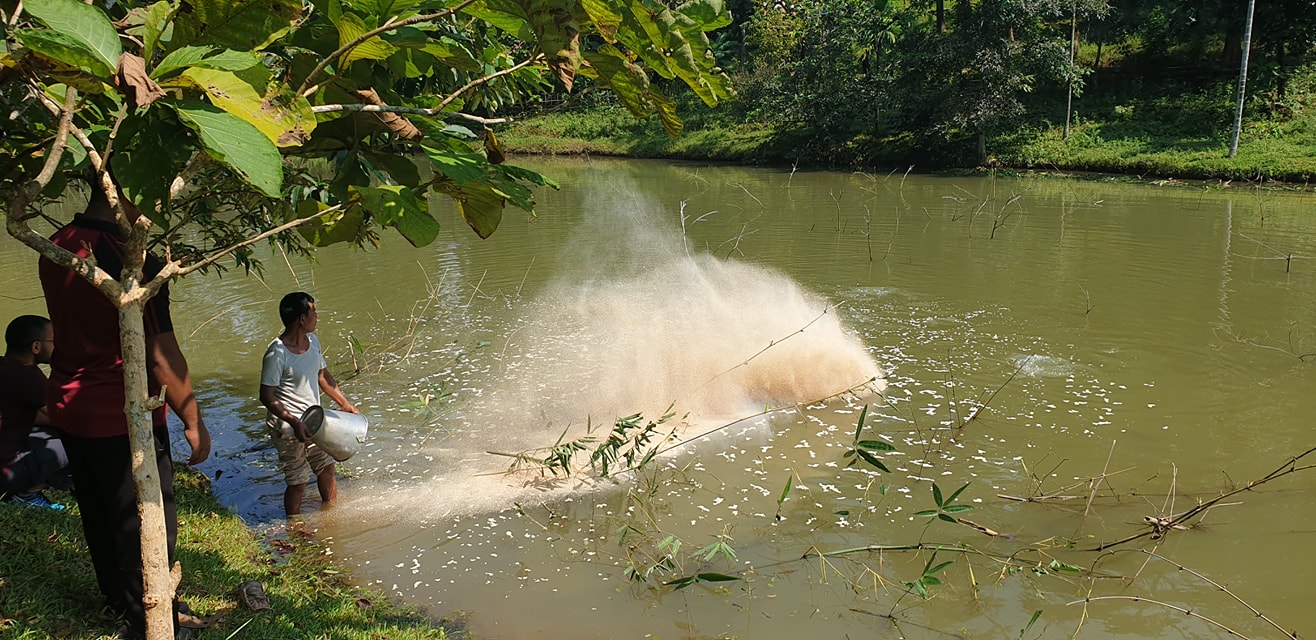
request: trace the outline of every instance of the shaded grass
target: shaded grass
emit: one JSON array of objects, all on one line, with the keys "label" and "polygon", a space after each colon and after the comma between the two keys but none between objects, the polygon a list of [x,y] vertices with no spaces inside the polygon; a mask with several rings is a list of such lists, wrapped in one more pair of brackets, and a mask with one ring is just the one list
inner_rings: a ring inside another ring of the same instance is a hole
[{"label": "shaded grass", "polygon": [[[292,530],[259,535],[214,500],[204,476],[178,465],[176,475],[180,525],[178,555],[184,571],[178,594],[196,613],[213,619],[213,627],[201,633],[202,638],[330,638],[350,640],[438,640],[465,635],[458,623],[433,622],[422,612],[397,606],[379,594],[351,586],[343,569],[332,564],[325,550],[312,536]],[[101,612],[101,600],[71,495],[48,494],[71,507],[62,513],[0,503],[0,638],[20,640],[55,638],[89,640],[114,631],[117,623]],[[261,582],[274,610],[254,612],[240,606],[230,592],[248,579]]]}]

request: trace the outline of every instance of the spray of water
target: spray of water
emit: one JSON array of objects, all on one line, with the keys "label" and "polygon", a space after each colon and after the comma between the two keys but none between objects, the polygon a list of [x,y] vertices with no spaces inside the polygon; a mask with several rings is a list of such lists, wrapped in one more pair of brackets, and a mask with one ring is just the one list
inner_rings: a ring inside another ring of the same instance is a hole
[{"label": "spray of water", "polygon": [[484,453],[493,447],[510,453],[550,445],[565,432],[570,439],[584,434],[588,427],[605,432],[617,417],[638,413],[655,420],[669,408],[682,420],[677,437],[687,437],[765,410],[823,399],[866,383],[865,391],[881,393],[885,386],[882,372],[864,345],[844,328],[836,306],[804,290],[783,273],[746,263],[687,251],[677,223],[652,203],[639,200],[634,190],[619,189],[609,194],[594,194],[609,201],[596,209],[613,215],[591,215],[562,249],[570,259],[588,265],[556,280],[524,306],[522,319],[496,382],[463,409],[467,426],[431,457],[442,461],[438,475],[407,490],[408,502],[440,505],[445,514],[505,506],[528,490],[519,481],[487,474],[505,468],[508,460]]}]

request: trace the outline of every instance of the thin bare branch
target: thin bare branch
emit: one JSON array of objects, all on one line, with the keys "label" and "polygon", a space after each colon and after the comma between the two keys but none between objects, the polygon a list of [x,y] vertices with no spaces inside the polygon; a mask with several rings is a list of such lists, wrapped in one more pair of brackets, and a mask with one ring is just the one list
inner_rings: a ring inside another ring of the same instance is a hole
[{"label": "thin bare branch", "polygon": [[432,109],[383,105],[359,104],[332,104],[330,105],[316,105],[311,108],[313,113],[350,112],[383,113],[395,113],[412,115],[437,116],[448,118],[459,118],[485,125],[511,122],[512,118],[485,118],[459,112],[446,112],[441,109]]},{"label": "thin bare branch", "polygon": [[308,216],[294,220],[219,250],[200,261],[185,267],[176,261],[171,261],[161,272],[160,276],[147,283],[157,289],[169,278],[184,276],[196,271],[207,267],[222,258],[241,248],[254,244],[279,233],[283,232],[337,211],[345,205],[341,203]]},{"label": "thin bare branch", "polygon": [[1229,627],[1217,621],[1186,608],[1153,599],[1139,596],[1111,595],[1109,596],[1091,596],[1067,603],[1069,605],[1107,600],[1121,600],[1137,602],[1144,602],[1164,607],[1203,621],[1221,629],[1232,635],[1248,640],[1248,637]]},{"label": "thin bare branch", "polygon": [[488,82],[498,77],[512,73],[530,65],[544,60],[543,54],[538,54],[527,59],[513,66],[482,77],[471,81],[455,91],[438,104],[437,110],[441,110],[447,106],[460,95],[466,91],[474,87]]},{"label": "thin bare branch", "polygon": [[457,13],[475,2],[475,0],[464,0],[459,4],[434,13],[418,15],[410,18],[398,21],[390,21],[375,29],[368,31],[357,38],[340,47],[319,63],[304,80],[297,90],[297,94],[308,95],[308,89],[314,81],[326,68],[340,57],[357,46],[376,36],[402,27],[440,19]]}]

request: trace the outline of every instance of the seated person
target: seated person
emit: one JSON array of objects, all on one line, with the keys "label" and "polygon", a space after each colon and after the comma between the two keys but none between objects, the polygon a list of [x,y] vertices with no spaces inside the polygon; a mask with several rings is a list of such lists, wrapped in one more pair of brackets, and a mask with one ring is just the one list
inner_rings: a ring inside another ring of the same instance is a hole
[{"label": "seated person", "polygon": [[62,505],[51,503],[38,491],[46,486],[67,489],[71,486],[67,468],[68,461],[62,443],[54,432],[43,427],[49,424],[45,410],[47,377],[36,364],[49,363],[53,348],[53,329],[49,320],[41,316],[25,315],[12,320],[5,333],[6,353],[0,360],[0,494],[7,501],[42,507],[62,509]]}]

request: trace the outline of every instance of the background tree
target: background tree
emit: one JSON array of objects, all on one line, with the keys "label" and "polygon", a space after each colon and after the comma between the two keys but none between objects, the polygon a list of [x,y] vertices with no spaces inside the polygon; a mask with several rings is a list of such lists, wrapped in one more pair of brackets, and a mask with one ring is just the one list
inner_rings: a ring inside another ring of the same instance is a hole
[{"label": "background tree", "polygon": [[[0,5],[0,105],[7,116],[0,159],[0,188],[6,199],[8,232],[23,243],[95,284],[119,310],[129,422],[142,525],[148,632],[152,639],[172,636],[171,602],[176,584],[166,565],[164,523],[157,472],[153,465],[149,412],[160,402],[147,396],[142,307],[167,281],[200,270],[222,267],[226,255],[241,269],[261,268],[251,247],[267,238],[296,253],[336,242],[374,244],[387,226],[418,247],[434,240],[440,227],[426,205],[430,195],[445,196],[481,238],[494,233],[508,204],[533,213],[533,185],[558,186],[535,172],[506,164],[494,132],[498,112],[554,81],[569,91],[578,75],[612,91],[639,118],[657,115],[672,136],[683,128],[672,101],[652,84],[649,74],[680,81],[710,106],[730,97],[731,90],[710,49],[706,33],[732,22],[721,0],[692,0],[674,8],[642,0],[254,0],[168,0],[86,4],[73,0],[8,0]],[[53,245],[31,223],[48,218],[43,206],[67,193],[66,173],[87,170],[112,204],[127,247],[122,274],[116,281],[95,264]],[[142,267],[148,247],[163,254],[166,266],[157,278],[142,283]],[[125,216],[120,192],[145,213],[134,223]]]}]

